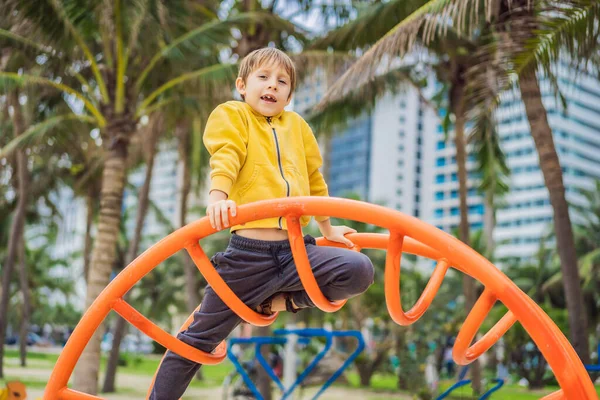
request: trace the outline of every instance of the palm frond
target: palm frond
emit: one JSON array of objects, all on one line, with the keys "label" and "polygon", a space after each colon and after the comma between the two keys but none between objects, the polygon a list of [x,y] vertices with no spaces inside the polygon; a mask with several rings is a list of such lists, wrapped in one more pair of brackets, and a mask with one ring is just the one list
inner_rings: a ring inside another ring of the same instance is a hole
[{"label": "palm frond", "polygon": [[207,94],[215,90],[223,90],[224,87],[233,87],[236,77],[237,65],[233,64],[218,64],[184,74],[167,82],[146,97],[145,101],[141,104],[135,114],[140,116],[148,106],[160,95],[170,89],[186,82],[193,81],[199,83],[202,88],[201,94]]},{"label": "palm frond", "polygon": [[68,121],[76,121],[88,124],[94,124],[96,121],[92,116],[70,114],[66,115],[62,115],[46,119],[46,120],[30,127],[27,130],[7,144],[4,148],[0,149],[0,159],[9,156],[15,149],[22,148],[39,141],[50,131],[54,128]]},{"label": "palm frond", "polygon": [[233,27],[243,27],[247,24],[259,21],[269,29],[275,29],[291,31],[297,31],[297,28],[289,21],[284,20],[277,16],[262,12],[251,12],[247,13],[242,13],[231,17],[226,20],[216,20],[208,22],[174,39],[154,55],[139,76],[136,82],[136,87],[138,91],[148,75],[161,59],[172,57],[178,53],[180,47],[187,46],[193,46],[198,49],[201,49],[207,45],[214,46],[217,44],[228,44],[230,39],[229,33]]},{"label": "palm frond", "polygon": [[[415,69],[413,65],[408,65],[393,70],[385,74],[380,75],[371,81],[364,84],[351,91],[343,98],[337,101],[328,103],[323,101],[314,107],[313,111],[307,118],[308,122],[321,134],[329,135],[335,130],[339,130],[345,128],[352,119],[371,112],[380,98],[387,94],[394,94],[407,87],[415,87],[421,95],[421,87],[419,83],[412,73]],[[421,96],[421,99],[433,107],[428,100]]]},{"label": "palm frond", "polygon": [[309,44],[308,49],[326,49],[331,48],[337,51],[349,51],[370,46],[385,35],[391,29],[427,2],[427,0],[395,0],[388,2],[378,2],[367,7],[362,3],[357,6],[357,14],[356,18],[336,29],[327,33],[324,37],[319,38]]},{"label": "palm frond", "polygon": [[475,145],[474,151],[478,165],[477,170],[482,172],[482,179],[479,186],[479,190],[484,193],[491,189],[492,194],[501,196],[509,192],[509,185],[507,181],[510,174],[510,170],[506,162],[506,157],[500,145],[500,141],[495,116],[492,109],[491,114],[481,114],[477,115],[477,119],[473,122],[475,126],[470,134],[469,141]]},{"label": "palm frond", "polygon": [[36,41],[30,39],[13,32],[6,30],[0,28],[0,37],[9,42],[13,45],[17,46],[24,50],[34,51],[34,54],[45,54],[49,56],[56,56],[56,51],[50,46],[41,44]]},{"label": "palm frond", "polygon": [[337,76],[351,65],[355,61],[355,57],[346,52],[329,50],[305,50],[300,53],[292,55],[290,55],[296,67],[298,74],[298,82],[302,82],[314,72],[320,70],[328,77],[333,77]]},{"label": "palm frond", "polygon": [[[362,85],[372,79],[388,64],[388,68],[396,57],[402,57],[413,48],[418,36],[426,46],[437,34],[444,34],[451,27],[459,34],[470,33],[478,25],[486,5],[488,10],[491,0],[431,0],[398,23],[382,37],[329,89],[324,98],[324,102],[332,102],[344,97],[350,88]],[[491,18],[491,14],[486,17]]]},{"label": "palm frond", "polygon": [[95,57],[86,43],[83,34],[73,21],[80,21],[82,17],[90,17],[91,13],[93,16],[93,10],[88,4],[87,8],[84,4],[70,4],[71,8],[70,9],[66,9],[64,4],[58,0],[50,0],[50,4],[54,9],[57,15],[68,31],[76,42],[90,64],[104,103],[108,103],[110,99],[109,99],[107,87],[96,61]]},{"label": "palm frond", "polygon": [[85,107],[95,118],[99,126],[102,127],[107,123],[104,117],[96,107],[80,92],[64,84],[42,77],[31,75],[6,72],[0,71],[0,89],[5,91],[10,90],[16,85],[20,87],[35,85],[50,86],[62,91],[67,94],[73,95],[84,103]]},{"label": "palm frond", "polygon": [[537,11],[536,25],[530,38],[525,42],[522,50],[514,58],[514,70],[518,73],[536,65],[541,66],[548,75],[551,66],[562,58],[566,52],[575,62],[579,63],[589,59],[593,55],[597,53],[600,33],[597,26],[600,22],[600,3],[595,0],[569,0],[558,2],[553,2]]}]

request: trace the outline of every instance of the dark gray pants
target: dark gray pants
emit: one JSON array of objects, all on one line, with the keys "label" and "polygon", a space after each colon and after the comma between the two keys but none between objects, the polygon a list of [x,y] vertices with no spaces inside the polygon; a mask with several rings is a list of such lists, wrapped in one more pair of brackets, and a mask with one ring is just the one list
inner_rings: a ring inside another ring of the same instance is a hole
[{"label": "dark gray pants", "polygon": [[[266,299],[280,292],[291,292],[294,303],[300,308],[315,307],[304,290],[299,278],[288,241],[262,241],[249,239],[233,234],[226,251],[215,254],[211,261],[224,280],[234,292],[245,304],[254,309]],[[347,249],[316,246],[314,238],[307,235],[304,240],[312,270],[323,293],[330,301],[347,299],[362,293],[373,283],[374,269],[370,259],[363,254]],[[242,320],[225,305],[211,287],[207,285],[200,310],[194,314],[194,320],[188,328],[177,336],[180,340],[205,352],[211,352],[220,342],[226,338]],[[200,365],[168,351],[160,365],[150,399],[157,400],[180,399]]]}]

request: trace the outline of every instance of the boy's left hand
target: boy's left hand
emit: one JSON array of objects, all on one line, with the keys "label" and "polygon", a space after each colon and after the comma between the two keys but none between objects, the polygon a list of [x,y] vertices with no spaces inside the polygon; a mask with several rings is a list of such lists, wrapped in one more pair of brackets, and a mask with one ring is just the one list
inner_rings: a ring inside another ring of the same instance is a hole
[{"label": "boy's left hand", "polygon": [[331,226],[327,232],[322,232],[325,238],[330,241],[346,244],[348,248],[354,247],[354,243],[344,236],[347,234],[352,233],[357,233],[356,230],[346,226]]}]

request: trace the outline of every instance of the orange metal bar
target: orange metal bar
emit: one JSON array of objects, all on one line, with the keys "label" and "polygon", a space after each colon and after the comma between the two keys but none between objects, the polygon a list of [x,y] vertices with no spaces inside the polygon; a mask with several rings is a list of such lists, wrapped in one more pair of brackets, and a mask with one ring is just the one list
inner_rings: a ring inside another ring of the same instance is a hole
[{"label": "orange metal bar", "polygon": [[400,288],[401,255],[404,243],[404,236],[398,233],[391,232],[386,259],[385,274],[384,284],[386,297],[386,303],[388,311],[393,320],[400,325],[405,326],[411,325],[419,319],[426,311],[431,304],[442,283],[444,277],[449,266],[445,259],[440,260],[422,294],[413,307],[408,312],[404,313],[401,303]]},{"label": "orange metal bar", "polygon": [[[200,303],[195,309],[188,317],[182,325],[179,330],[179,332],[186,330],[193,321],[195,313],[200,309],[201,305]],[[152,389],[154,385],[155,379],[161,364],[166,354],[166,351],[162,358],[160,362],[150,384],[148,389],[146,399],[149,399]],[[215,350],[215,352],[226,352],[227,348],[225,341],[222,341]]]},{"label": "orange metal bar", "polygon": [[497,300],[496,295],[486,288],[467,317],[456,339],[453,351],[453,359],[460,365],[465,365],[475,360],[497,342],[516,321],[515,317],[510,311],[499,321],[495,325],[489,332],[474,345],[469,347],[480,327],[491,310]]},{"label": "orange metal bar", "polygon": [[206,353],[195,348],[177,339],[169,334],[146,318],[125,301],[119,298],[112,307],[122,317],[148,336],[168,349],[183,357],[198,363],[210,365],[214,365],[223,361],[226,357],[226,345],[218,347],[219,351],[212,353]]},{"label": "orange metal bar", "polygon": [[210,285],[229,308],[235,312],[244,320],[256,326],[268,326],[276,320],[278,313],[269,316],[257,313],[244,304],[234,292],[229,287],[223,280],[211,263],[197,242],[194,242],[187,247],[187,251],[198,268]]},{"label": "orange metal bar", "polygon": [[[389,263],[392,273],[399,273],[401,251],[441,261],[436,271],[447,264],[472,277],[484,285],[485,293],[471,312],[459,334],[461,341],[454,351],[460,362],[472,359],[493,344],[517,319],[530,335],[554,371],[561,390],[545,398],[545,400],[571,399],[584,400],[598,400],[595,389],[581,361],[566,338],[542,309],[490,262],[457,239],[413,217],[379,206],[347,199],[324,197],[293,197],[266,201],[240,206],[236,216],[229,219],[232,225],[274,217],[292,218],[290,237],[299,274],[304,275],[303,284],[308,286],[310,268],[303,245],[297,215],[324,215],[376,225],[394,232],[393,240],[382,234],[354,234],[347,236],[360,247],[385,249],[389,247],[397,253]],[[87,343],[100,338],[91,337],[111,310],[111,306],[145,275],[164,260],[183,248],[194,249],[194,244],[200,239],[214,233],[207,218],[202,218],[172,233],[137,258],[109,284],[88,309],[77,326],[60,356],[46,388],[44,399],[96,399],[97,397],[78,393],[66,388],[74,367]],[[502,302],[510,311],[482,340],[468,348],[487,313],[496,300]],[[436,275],[430,282],[428,294],[424,293],[416,311],[423,311],[440,278]],[[332,310],[341,304],[320,298],[313,284],[311,297],[321,307]],[[228,304],[235,304],[236,295],[226,290],[226,285],[215,292]],[[253,320],[255,312],[246,307],[238,307],[234,311],[245,320]],[[386,294],[386,303],[398,296],[397,281],[385,284],[394,289]],[[214,268],[204,268],[205,258],[196,253],[200,260],[197,264],[202,273],[210,275]],[[319,244],[332,245],[321,238]],[[419,313],[409,314],[407,318],[413,318]],[[394,259],[398,261],[396,272]],[[401,305],[392,301],[393,306]]]},{"label": "orange metal bar", "polygon": [[309,297],[318,308],[326,312],[334,312],[342,308],[347,300],[337,301],[330,301],[325,297],[319,287],[310,265],[307,254],[298,217],[294,216],[287,216],[288,235],[294,260],[299,277]]}]

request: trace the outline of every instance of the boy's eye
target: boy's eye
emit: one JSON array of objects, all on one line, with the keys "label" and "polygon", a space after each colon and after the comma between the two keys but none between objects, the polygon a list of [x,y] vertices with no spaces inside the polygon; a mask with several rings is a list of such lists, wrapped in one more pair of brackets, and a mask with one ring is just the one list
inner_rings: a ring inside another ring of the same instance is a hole
[{"label": "boy's eye", "polygon": [[287,82],[283,80],[279,80],[279,82],[283,84],[287,84]]},{"label": "boy's eye", "polygon": [[259,78],[264,79],[267,77],[264,75],[259,75]]}]

